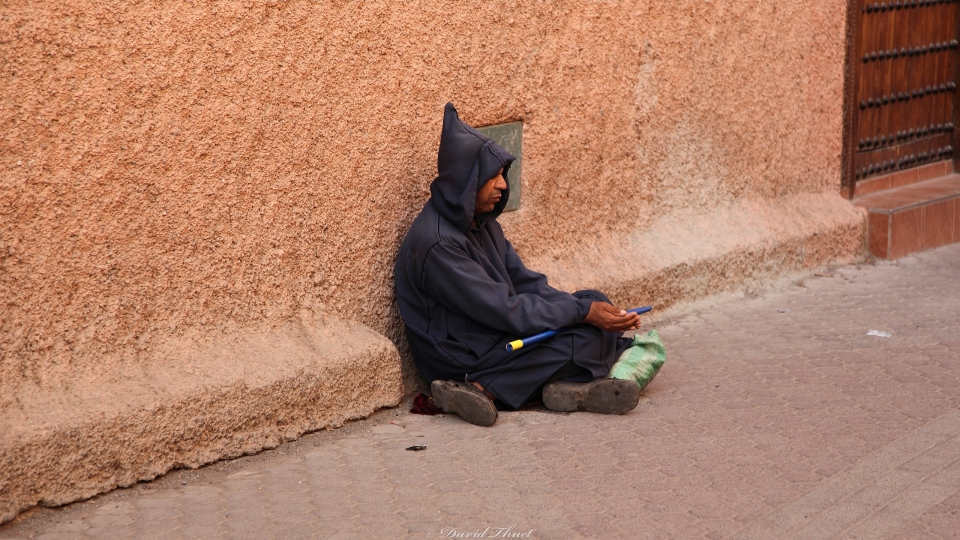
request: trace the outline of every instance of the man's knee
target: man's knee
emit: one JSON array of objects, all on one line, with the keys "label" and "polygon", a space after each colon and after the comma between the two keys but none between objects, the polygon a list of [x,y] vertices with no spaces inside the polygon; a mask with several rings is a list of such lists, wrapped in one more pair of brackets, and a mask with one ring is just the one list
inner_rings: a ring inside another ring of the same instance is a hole
[{"label": "man's knee", "polygon": [[609,298],[601,292],[596,290],[583,290],[572,293],[576,298],[581,299],[589,299],[600,302],[610,303]]}]

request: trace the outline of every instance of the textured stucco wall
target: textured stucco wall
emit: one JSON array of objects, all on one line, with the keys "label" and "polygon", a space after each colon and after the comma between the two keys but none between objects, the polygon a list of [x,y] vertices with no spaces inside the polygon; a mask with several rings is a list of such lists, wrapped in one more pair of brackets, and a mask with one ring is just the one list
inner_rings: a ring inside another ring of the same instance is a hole
[{"label": "textured stucco wall", "polygon": [[0,14],[0,295],[2,302],[0,384],[6,389],[24,379],[41,380],[51,364],[102,364],[129,357],[146,361],[162,340],[189,335],[215,335],[276,326],[303,308],[358,319],[395,340],[402,334],[391,297],[393,260],[400,237],[429,194],[443,102],[454,101],[467,121],[480,125],[515,120],[525,122],[523,208],[501,220],[523,256],[563,255],[597,238],[615,247],[617,235],[642,228],[674,210],[705,210],[737,201],[839,189],[844,2],[839,0],[786,3],[746,0],[511,2],[98,2],[75,0],[47,3],[7,0]]},{"label": "textured stucco wall", "polygon": [[[166,362],[167,370],[184,370],[210,347],[179,356],[162,354],[173,343],[230,341],[233,336],[279,332],[301,312],[358,321],[389,337],[403,350],[402,328],[392,296],[392,267],[399,240],[429,194],[443,106],[449,99],[473,125],[524,121],[523,206],[500,220],[523,257],[563,275],[565,262],[587,245],[598,258],[577,264],[604,267],[606,254],[650,230],[665,238],[686,223],[679,216],[720,219],[741,207],[783,206],[804,195],[832,197],[839,191],[845,1],[670,0],[491,2],[288,1],[184,2],[170,0],[121,2],[5,0],[0,15],[0,415],[21,408],[18,392],[97,383],[97,373],[124,373],[118,366]],[[857,246],[856,213],[825,204],[833,229],[799,228],[790,239],[821,253],[803,265],[849,255]],[[628,276],[642,291],[615,293],[622,300],[653,296],[661,305],[735,285],[742,276],[714,267],[719,278],[657,291],[654,281]],[[630,249],[658,249],[662,258],[684,260],[684,247],[655,243],[649,235]],[[570,287],[589,283],[573,272],[555,279]],[[407,389],[414,387],[417,373],[408,363],[403,370]],[[752,261],[781,260],[755,248]]]},{"label": "textured stucco wall", "polygon": [[[168,342],[150,363],[100,366],[94,370],[73,369],[61,374],[58,392],[26,381],[17,396],[18,408],[8,407],[0,421],[0,524],[35,504],[59,505],[155,477],[177,467],[193,468],[220,459],[255,453],[310,432],[367,416],[380,408],[397,405],[401,397],[400,359],[392,342],[365,326],[313,319],[307,313],[271,331],[208,341]],[[180,361],[165,361],[165,355]]]}]

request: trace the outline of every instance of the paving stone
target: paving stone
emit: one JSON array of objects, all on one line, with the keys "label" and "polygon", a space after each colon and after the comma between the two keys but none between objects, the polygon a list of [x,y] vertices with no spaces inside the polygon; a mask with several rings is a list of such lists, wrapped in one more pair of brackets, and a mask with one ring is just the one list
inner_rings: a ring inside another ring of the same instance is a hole
[{"label": "paving stone", "polygon": [[225,531],[218,525],[186,525],[178,530],[184,536],[188,538],[211,538],[221,536]]},{"label": "paving stone", "polygon": [[84,531],[84,536],[89,538],[104,539],[129,539],[133,538],[133,531],[128,528],[111,524],[101,526],[95,526]]},{"label": "paving stone", "polygon": [[170,530],[160,530],[150,528],[152,529],[138,529],[134,536],[138,540],[144,539],[145,540],[180,540],[185,537],[178,531]]}]

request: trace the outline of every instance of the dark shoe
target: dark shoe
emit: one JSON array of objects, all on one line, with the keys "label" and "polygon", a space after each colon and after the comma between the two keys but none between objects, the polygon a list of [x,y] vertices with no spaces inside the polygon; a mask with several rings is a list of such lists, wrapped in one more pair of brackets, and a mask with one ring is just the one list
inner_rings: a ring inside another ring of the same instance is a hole
[{"label": "dark shoe", "polygon": [[543,392],[543,403],[549,410],[566,412],[583,411],[605,414],[623,414],[635,408],[639,402],[640,390],[636,382],[617,379],[602,378],[584,383],[579,383],[564,381],[551,382],[545,385]]},{"label": "dark shoe", "polygon": [[490,399],[479,389],[472,384],[467,382],[444,381],[436,380],[431,385],[432,396],[435,404],[446,412],[457,414],[466,421],[472,424],[480,426],[491,426],[497,421],[498,415],[494,402]]}]

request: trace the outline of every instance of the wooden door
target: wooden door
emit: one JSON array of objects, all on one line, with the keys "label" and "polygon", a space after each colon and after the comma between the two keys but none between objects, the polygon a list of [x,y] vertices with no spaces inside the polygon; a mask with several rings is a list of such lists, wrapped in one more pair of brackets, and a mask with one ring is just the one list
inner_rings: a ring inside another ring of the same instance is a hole
[{"label": "wooden door", "polygon": [[851,36],[850,63],[855,84],[848,91],[850,120],[847,133],[845,184],[852,197],[854,182],[951,158],[954,154],[954,103],[958,49],[957,28],[958,0],[899,0],[895,1],[851,0],[851,24],[856,25]]}]

